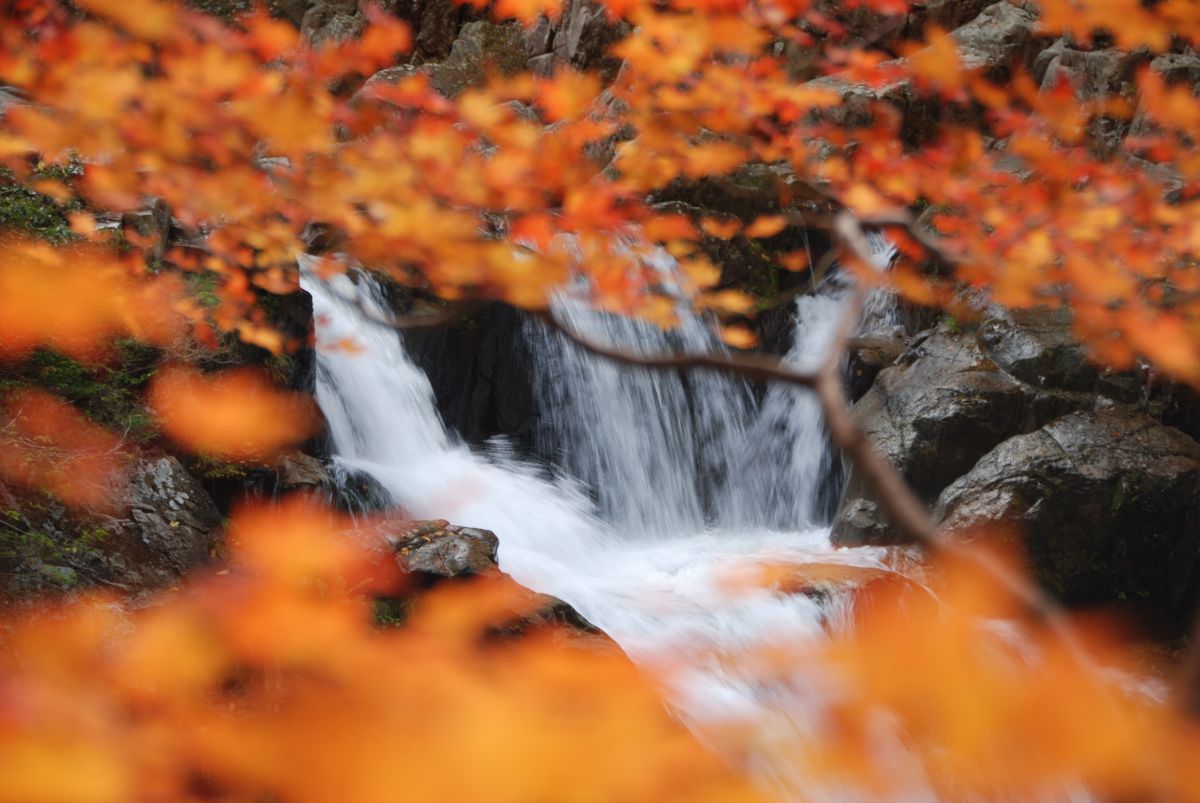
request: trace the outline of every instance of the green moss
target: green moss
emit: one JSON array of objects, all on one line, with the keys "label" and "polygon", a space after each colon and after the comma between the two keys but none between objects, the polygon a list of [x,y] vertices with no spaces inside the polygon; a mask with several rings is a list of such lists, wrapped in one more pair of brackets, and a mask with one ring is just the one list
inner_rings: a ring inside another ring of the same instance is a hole
[{"label": "green moss", "polygon": [[374,600],[373,618],[376,625],[380,627],[400,627],[407,623],[411,616],[413,603],[410,599],[387,597],[381,597]]},{"label": "green moss", "polygon": [[206,271],[195,273],[184,273],[186,283],[190,292],[200,305],[207,309],[216,308],[220,302],[217,292],[218,284],[218,276],[214,273]]},{"label": "green moss", "polygon": [[292,374],[295,364],[294,360],[289,354],[273,354],[266,358],[263,364],[264,369],[270,378],[280,384],[286,384]]},{"label": "green moss", "polygon": [[215,457],[206,455],[198,455],[193,462],[192,469],[203,478],[211,480],[218,480],[241,479],[248,476],[248,470],[245,465]]},{"label": "green moss", "polygon": [[157,437],[155,421],[143,401],[145,387],[158,365],[160,354],[158,350],[130,339],[119,339],[113,343],[109,358],[95,365],[87,365],[48,349],[38,349],[25,362],[0,373],[0,390],[26,385],[34,385],[45,389],[73,403],[92,419],[138,443],[146,443]]},{"label": "green moss", "polygon": [[55,244],[65,243],[77,237],[72,231],[64,208],[51,198],[21,185],[0,183],[0,229],[16,230]]}]

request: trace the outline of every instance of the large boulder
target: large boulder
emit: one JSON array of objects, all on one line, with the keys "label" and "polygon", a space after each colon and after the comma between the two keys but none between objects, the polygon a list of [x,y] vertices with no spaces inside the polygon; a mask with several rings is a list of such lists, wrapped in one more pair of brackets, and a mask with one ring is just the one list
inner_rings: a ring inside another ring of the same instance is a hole
[{"label": "large boulder", "polygon": [[[1016,434],[1031,431],[1062,414],[1089,406],[1093,402],[1088,394],[1046,388],[1023,382],[1002,370],[981,348],[974,333],[958,331],[956,325],[945,324],[921,336],[894,365],[881,371],[868,392],[854,405],[853,416],[870,438],[922,498],[931,504],[945,487],[972,468],[978,459],[999,443]],[[843,545],[896,543],[901,540],[857,472],[852,469],[833,526],[833,542]]]},{"label": "large boulder", "polygon": [[1039,308],[1010,310],[994,305],[985,314],[981,323],[979,343],[987,357],[999,367],[1017,379],[1038,387],[1049,387],[1079,391],[1091,391],[1095,389],[1099,376],[1096,366],[1087,359],[1086,351],[1072,333],[1072,315],[1067,308]]},{"label": "large boulder", "polygon": [[1055,420],[1035,432],[1014,437],[996,447],[942,493],[935,511],[936,522],[952,537],[964,541],[996,537],[997,526],[1022,542],[1042,584],[1067,602],[1083,604],[1129,600],[1163,625],[1183,624],[1196,606],[1200,573],[1200,445],[1184,434],[1135,411],[1115,407],[1095,412],[1077,412]]}]

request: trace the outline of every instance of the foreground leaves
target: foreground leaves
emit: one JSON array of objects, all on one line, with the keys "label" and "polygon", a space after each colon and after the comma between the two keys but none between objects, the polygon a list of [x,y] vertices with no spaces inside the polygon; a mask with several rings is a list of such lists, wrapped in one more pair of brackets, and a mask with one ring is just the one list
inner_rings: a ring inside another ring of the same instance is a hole
[{"label": "foreground leaves", "polygon": [[134,614],[100,597],[20,620],[7,618],[0,657],[0,800],[117,803],[130,800],[277,799],[292,801],[478,800],[681,801],[748,801],[760,799],[668,715],[651,684],[617,651],[571,646],[549,633],[516,641],[486,637],[485,625],[511,617],[529,595],[499,579],[438,592],[421,601],[409,626],[381,629],[371,624],[373,594],[395,591],[398,571],[392,553],[347,531],[348,522],[303,502],[242,513],[233,525],[234,554],[227,569]]}]

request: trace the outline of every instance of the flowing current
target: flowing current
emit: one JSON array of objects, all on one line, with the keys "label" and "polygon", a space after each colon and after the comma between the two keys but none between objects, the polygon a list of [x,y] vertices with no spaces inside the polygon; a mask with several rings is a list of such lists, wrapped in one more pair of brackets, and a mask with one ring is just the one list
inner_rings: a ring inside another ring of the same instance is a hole
[{"label": "flowing current", "polygon": [[[825,524],[829,479],[835,467],[817,402],[802,390],[772,387],[760,401],[742,381],[719,374],[650,371],[604,361],[578,348],[563,336],[531,323],[526,333],[534,358],[543,464],[524,463],[503,448],[474,451],[442,424],[429,380],[406,352],[402,335],[372,319],[389,314],[380,289],[367,277],[336,276],[324,282],[305,276],[305,286],[313,297],[318,336],[317,399],[328,421],[337,459],[346,470],[370,474],[411,517],[447,519],[497,533],[501,568],[527,587],[562,598],[617,641],[632,658],[649,666],[672,663],[664,682],[677,710],[702,734],[723,726],[754,725],[767,745],[773,734],[811,728],[804,695],[787,682],[771,688],[722,659],[770,644],[818,639],[849,619],[850,595],[833,595],[823,601],[761,589],[730,594],[729,581],[739,568],[767,562],[881,564],[878,550],[833,550]],[[721,348],[701,319],[684,315],[679,329],[669,334],[642,322],[600,314],[566,294],[555,303],[556,317],[577,334],[634,352],[703,351]],[[824,356],[840,307],[836,293],[800,298],[792,348],[785,359],[798,368],[814,367]],[[785,761],[771,761],[767,748],[757,770],[784,790],[800,788]],[[336,347],[349,340],[359,348]]]}]

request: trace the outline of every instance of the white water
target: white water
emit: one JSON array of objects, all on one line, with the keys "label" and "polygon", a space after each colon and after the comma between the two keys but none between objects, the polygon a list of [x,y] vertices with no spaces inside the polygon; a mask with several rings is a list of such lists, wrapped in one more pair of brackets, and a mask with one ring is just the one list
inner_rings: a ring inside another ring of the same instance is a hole
[{"label": "white water", "polygon": [[[841,595],[820,604],[807,597],[760,590],[731,596],[726,585],[737,567],[763,562],[836,562],[879,566],[878,550],[833,550],[819,521],[818,496],[832,465],[818,406],[802,392],[772,389],[758,405],[748,387],[727,377],[633,370],[599,360],[541,328],[529,332],[544,425],[540,445],[554,459],[556,480],[545,466],[529,466],[500,450],[478,455],[447,432],[436,411],[430,383],[405,352],[400,335],[369,318],[388,314],[379,292],[369,280],[335,276],[326,284],[306,278],[318,322],[317,399],[328,420],[337,457],[349,469],[368,472],[414,518],[444,518],[497,532],[501,567],[525,586],[563,598],[614,639],[638,662],[676,667],[664,680],[683,717],[707,734],[715,725],[753,723],[759,734],[758,772],[786,790],[799,790],[803,779],[789,776],[787,760],[772,760],[769,745],[776,735],[812,731],[812,689],[798,688],[794,677],[769,685],[725,659],[771,643],[801,644],[848,620],[850,599]],[[597,313],[566,297],[555,308],[567,325],[589,337],[647,353],[672,348],[719,349],[700,319],[685,317],[679,332],[668,335],[641,323]],[[802,298],[790,362],[802,367],[821,360],[839,305],[835,297]],[[897,788],[920,789],[923,784],[897,770]],[[349,338],[362,350],[331,347]]]}]

